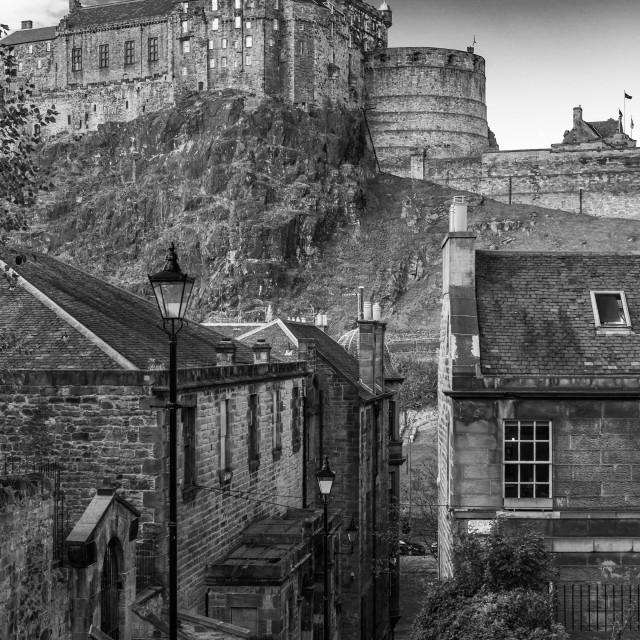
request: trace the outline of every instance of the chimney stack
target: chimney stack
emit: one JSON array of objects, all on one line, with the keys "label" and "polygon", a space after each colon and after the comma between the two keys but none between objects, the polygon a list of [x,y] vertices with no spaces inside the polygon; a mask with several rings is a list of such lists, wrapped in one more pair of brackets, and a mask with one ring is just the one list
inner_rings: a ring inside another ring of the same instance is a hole
[{"label": "chimney stack", "polygon": [[300,338],[298,341],[298,355],[299,359],[308,362],[308,371],[315,371],[315,340],[308,338]]},{"label": "chimney stack", "polygon": [[580,106],[573,108],[573,128],[577,127],[582,123],[583,119],[583,112],[581,106]]},{"label": "chimney stack", "polygon": [[33,22],[30,20],[25,20],[21,22],[21,30],[28,30],[33,28]]},{"label": "chimney stack", "polygon": [[270,354],[272,347],[265,339],[262,338],[257,340],[252,349],[254,353],[254,364],[268,364],[270,361]]},{"label": "chimney stack", "polygon": [[231,366],[235,364],[236,354],[236,344],[230,339],[222,339],[216,347],[216,352],[217,360],[216,364],[220,366]]}]

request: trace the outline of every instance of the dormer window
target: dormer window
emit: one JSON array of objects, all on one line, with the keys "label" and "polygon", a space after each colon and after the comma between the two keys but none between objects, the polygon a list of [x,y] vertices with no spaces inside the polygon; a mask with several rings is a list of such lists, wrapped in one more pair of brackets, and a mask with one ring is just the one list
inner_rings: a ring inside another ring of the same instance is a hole
[{"label": "dormer window", "polygon": [[591,291],[591,298],[595,321],[596,328],[610,330],[631,330],[631,325],[630,318],[625,295],[623,291]]}]

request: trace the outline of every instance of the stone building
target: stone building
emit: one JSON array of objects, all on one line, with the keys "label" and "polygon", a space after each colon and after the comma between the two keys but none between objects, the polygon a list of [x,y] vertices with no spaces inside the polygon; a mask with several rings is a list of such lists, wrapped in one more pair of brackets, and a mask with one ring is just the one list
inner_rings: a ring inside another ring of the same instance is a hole
[{"label": "stone building", "polygon": [[400,616],[399,585],[399,566],[396,555],[397,527],[393,506],[399,497],[399,470],[404,461],[398,429],[398,393],[402,378],[392,367],[385,341],[385,323],[371,318],[370,308],[367,320],[361,312],[357,329],[346,334],[338,343],[326,334],[326,316],[317,316],[317,323],[276,319],[238,335],[238,341],[254,344],[256,340],[264,340],[278,358],[284,361],[300,358],[306,360],[311,378],[304,397],[307,428],[303,442],[305,506],[312,507],[317,497],[315,468],[326,455],[336,475],[329,508],[342,513],[344,528],[353,520],[359,530],[357,543],[351,547],[334,539],[333,549],[340,596],[331,612],[338,617],[342,638],[374,637],[379,638],[390,637]]},{"label": "stone building", "polygon": [[366,53],[387,46],[387,31],[392,22],[391,12],[385,2],[379,11],[362,0],[337,0],[328,4],[319,0],[129,0],[117,3],[82,6],[78,0],[69,0],[69,12],[56,27],[32,30],[32,21],[24,20],[21,29],[2,40],[1,45],[12,47],[18,63],[14,83],[33,82],[36,100],[47,106],[54,104],[59,116],[44,134],[49,135],[62,131],[86,132],[107,121],[127,121],[174,104],[177,97],[184,92],[232,89],[244,90],[251,95],[280,97],[299,105],[317,104],[330,100],[344,102],[357,107],[363,102]]},{"label": "stone building", "polygon": [[[48,582],[34,596],[29,616],[22,606],[15,580],[0,600],[0,619],[39,628],[40,638],[84,640],[91,626],[126,640],[146,637],[160,628],[167,556],[168,479],[167,452],[168,339],[161,330],[156,305],[45,255],[5,251],[1,253],[0,384],[0,444],[7,486],[20,482],[18,471],[56,467],[59,485],[50,505],[46,487],[36,493],[21,491],[25,509],[34,509],[22,528],[17,526],[13,511],[23,509],[20,502],[0,509],[0,528],[8,534],[1,547],[15,551],[2,557],[3,576],[27,576],[37,569]],[[303,490],[303,399],[307,376],[305,363],[272,361],[260,344],[255,349],[189,322],[178,336],[178,387],[180,408],[178,429],[179,607],[183,623],[241,634],[268,634],[280,639],[310,635],[321,617],[322,558],[315,552],[322,518],[305,504]],[[57,523],[49,536],[40,536],[41,554],[33,559],[23,556],[34,531],[51,530],[53,520]],[[332,519],[340,542],[340,513]],[[26,562],[31,569],[27,574],[20,567]]]},{"label": "stone building", "polygon": [[[518,526],[527,523],[542,532],[557,561],[559,582],[585,585],[608,582],[637,583],[640,578],[636,534],[640,519],[640,485],[637,472],[640,456],[636,428],[640,414],[638,391],[640,383],[640,298],[637,292],[640,255],[584,253],[536,253],[475,251],[475,233],[467,231],[465,203],[454,205],[458,212],[443,243],[443,299],[440,365],[439,466],[439,560],[442,576],[451,574],[451,539],[455,527],[481,530],[497,516]],[[584,599],[584,612],[595,603]]]}]

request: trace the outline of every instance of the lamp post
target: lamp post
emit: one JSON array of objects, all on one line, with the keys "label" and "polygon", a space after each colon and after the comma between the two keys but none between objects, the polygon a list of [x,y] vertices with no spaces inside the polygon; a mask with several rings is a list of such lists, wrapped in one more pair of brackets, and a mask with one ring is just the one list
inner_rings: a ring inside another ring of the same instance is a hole
[{"label": "lamp post", "polygon": [[177,418],[176,414],[179,407],[177,403],[177,334],[181,329],[195,279],[181,272],[173,242],[166,256],[166,260],[163,270],[148,276],[163,320],[163,329],[170,337],[170,347],[169,402],[166,406],[169,411],[169,520],[168,524],[169,534],[169,640],[177,640],[177,457]]},{"label": "lamp post", "polygon": [[328,513],[327,509],[328,501],[336,474],[330,469],[328,457],[325,456],[323,466],[316,474],[319,489],[323,499],[324,521],[324,544],[323,548],[324,558],[324,589],[323,593],[324,621],[324,640],[330,640],[329,621],[329,590],[328,586],[329,582],[328,577],[328,538],[329,534],[328,527]]}]

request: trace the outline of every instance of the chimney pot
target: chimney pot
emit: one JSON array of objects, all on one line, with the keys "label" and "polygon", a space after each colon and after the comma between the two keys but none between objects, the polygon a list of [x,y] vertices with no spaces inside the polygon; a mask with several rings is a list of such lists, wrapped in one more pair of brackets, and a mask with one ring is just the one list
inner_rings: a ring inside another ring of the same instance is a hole
[{"label": "chimney pot", "polygon": [[323,314],[322,317],[322,326],[326,328],[328,325],[328,318],[327,314]]},{"label": "chimney pot", "polygon": [[460,232],[467,231],[467,207],[466,198],[463,196],[454,196],[453,203],[450,210],[450,226],[449,230],[453,232]]},{"label": "chimney pot", "polygon": [[25,20],[21,22],[21,29],[24,30],[32,29],[33,27],[33,22],[30,20]]},{"label": "chimney pot", "polygon": [[375,321],[380,321],[381,319],[381,307],[379,303],[375,303],[372,307],[372,319]]},{"label": "chimney pot", "polygon": [[363,303],[363,319],[366,320],[370,321],[372,318],[372,306],[371,302],[367,301]]}]

